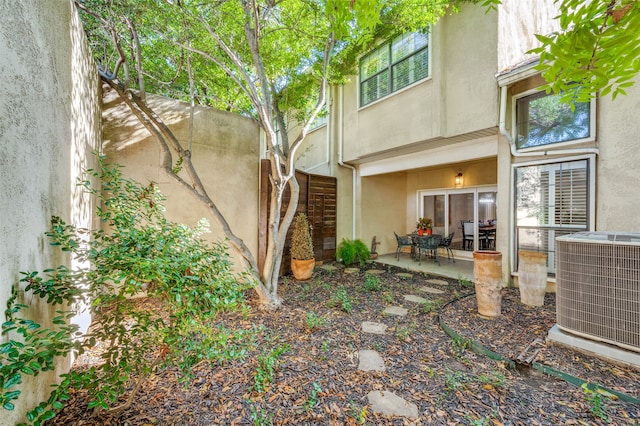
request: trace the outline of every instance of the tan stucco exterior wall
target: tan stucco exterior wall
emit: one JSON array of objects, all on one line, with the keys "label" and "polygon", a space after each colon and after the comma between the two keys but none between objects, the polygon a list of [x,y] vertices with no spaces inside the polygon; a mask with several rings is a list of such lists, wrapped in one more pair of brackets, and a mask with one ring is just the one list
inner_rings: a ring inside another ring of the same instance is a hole
[{"label": "tan stucco exterior wall", "polygon": [[431,78],[419,82],[359,109],[358,90],[359,79],[354,75],[344,87],[344,161],[355,161],[373,154],[442,137],[448,137],[497,126],[497,93],[495,89],[497,26],[497,15],[494,11],[486,14],[482,7],[465,5],[460,14],[447,16],[432,28],[430,43],[430,55]]},{"label": "tan stucco exterior wall", "polygon": [[380,244],[376,247],[379,254],[394,252],[396,247],[396,241],[393,233],[396,232],[400,235],[405,234],[408,227],[407,220],[404,214],[407,202],[406,191],[407,180],[405,172],[385,175],[370,176],[361,178],[362,199],[359,223],[363,224],[359,233],[359,237],[369,248],[374,235]]},{"label": "tan stucco exterior wall", "polygon": [[596,231],[640,232],[640,175],[638,171],[640,163],[640,123],[638,119],[640,112],[640,78],[635,78],[636,85],[627,90],[627,96],[618,96],[614,102],[609,97],[598,99],[597,136],[600,153],[597,158],[596,175]]},{"label": "tan stucco exterior wall", "polygon": [[[100,125],[98,76],[72,1],[38,2],[17,2],[5,0],[0,2],[0,8],[3,12],[0,18],[0,67],[3,77],[0,86],[0,232],[0,306],[5,306],[12,286],[17,284],[21,276],[19,271],[38,271],[64,264],[70,266],[70,259],[50,246],[44,232],[50,229],[51,216],[56,215],[77,226],[90,228],[93,209],[86,196],[75,184],[83,169],[94,164],[90,153],[98,147]],[[0,424],[12,425],[21,420],[26,412],[48,396],[57,373],[64,373],[69,365],[68,360],[58,363],[58,371],[38,375],[34,381],[25,376],[21,395],[13,411],[2,410]],[[33,307],[28,314],[46,326],[53,313],[43,302],[29,294],[20,301]],[[8,336],[2,336],[0,341],[5,342]]]},{"label": "tan stucco exterior wall", "polygon": [[[232,229],[247,245],[257,259],[259,197],[259,167],[260,145],[258,124],[254,120],[237,115],[196,105],[193,120],[192,159],[209,195],[216,203]],[[160,146],[133,116],[114,93],[110,92],[105,98],[104,127],[104,151],[109,161],[124,166],[123,174],[144,183],[151,181],[156,182],[167,199],[165,203],[167,215],[171,220],[193,226],[203,217],[209,221],[211,233],[202,237],[211,241],[219,241],[224,238],[222,228],[203,204],[166,176],[159,167],[161,158]],[[161,97],[148,95],[148,103],[165,121],[186,149],[189,145],[190,123],[190,108],[188,103]],[[235,259],[236,270],[240,270],[240,262]],[[188,180],[184,170],[181,175]]]}]

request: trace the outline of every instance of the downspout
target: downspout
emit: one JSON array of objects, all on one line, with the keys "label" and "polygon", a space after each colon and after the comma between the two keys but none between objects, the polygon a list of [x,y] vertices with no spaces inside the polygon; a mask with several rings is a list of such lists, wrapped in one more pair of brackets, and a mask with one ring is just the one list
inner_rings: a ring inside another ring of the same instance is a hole
[{"label": "downspout", "polygon": [[344,110],[343,106],[344,102],[343,86],[339,85],[339,112],[337,115],[340,122],[338,129],[338,165],[352,170],[352,240],[356,240],[356,168],[343,162],[343,133],[344,123],[343,116]]},{"label": "downspout", "polygon": [[506,138],[510,145],[511,155],[514,157],[535,157],[553,155],[582,154],[599,154],[599,148],[580,148],[556,150],[549,150],[530,152],[518,152],[513,139],[507,130],[505,124],[506,120],[507,98],[507,86],[505,85],[501,87],[499,119],[499,130],[502,136]]}]

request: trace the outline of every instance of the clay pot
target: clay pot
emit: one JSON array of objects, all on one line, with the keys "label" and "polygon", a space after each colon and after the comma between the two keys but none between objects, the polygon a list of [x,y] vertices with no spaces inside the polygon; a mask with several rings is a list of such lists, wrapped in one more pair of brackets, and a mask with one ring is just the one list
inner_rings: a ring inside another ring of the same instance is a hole
[{"label": "clay pot", "polygon": [[479,314],[486,317],[493,317],[501,315],[502,265],[502,253],[495,251],[477,251],[473,253],[474,261],[474,278],[478,311]]},{"label": "clay pot", "polygon": [[300,281],[305,281],[311,278],[315,264],[315,259],[303,260],[295,259],[291,259],[291,268],[295,278]]},{"label": "clay pot", "polygon": [[518,280],[521,302],[526,305],[531,306],[543,306],[547,283],[547,254],[542,252],[519,250]]}]

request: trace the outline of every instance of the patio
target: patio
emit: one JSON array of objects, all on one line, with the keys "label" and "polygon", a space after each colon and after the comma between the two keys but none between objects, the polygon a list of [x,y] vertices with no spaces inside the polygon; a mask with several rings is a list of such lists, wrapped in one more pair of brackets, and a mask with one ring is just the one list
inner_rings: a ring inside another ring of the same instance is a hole
[{"label": "patio", "polygon": [[401,253],[398,261],[393,253],[379,255],[376,262],[401,267],[412,271],[423,272],[435,275],[456,279],[462,278],[470,280],[473,280],[473,262],[468,260],[458,259],[454,262],[441,253],[439,257],[440,261],[440,265],[436,264],[432,259],[424,259],[419,263],[407,253]]}]

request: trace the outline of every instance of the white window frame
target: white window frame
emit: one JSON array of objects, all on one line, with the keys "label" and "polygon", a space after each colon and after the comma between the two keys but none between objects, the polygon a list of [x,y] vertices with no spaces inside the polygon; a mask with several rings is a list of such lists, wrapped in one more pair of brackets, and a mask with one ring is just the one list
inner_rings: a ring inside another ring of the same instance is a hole
[{"label": "white window frame", "polygon": [[[391,56],[391,47],[396,37],[390,40],[387,40],[360,57],[359,60],[357,74],[357,88],[358,110],[366,108],[392,96],[405,91],[416,85],[428,80],[432,79],[432,28],[429,27],[426,35],[427,37],[427,42],[426,47],[421,48],[417,51],[413,51],[412,54],[405,56],[399,61],[394,63]],[[389,63],[387,68],[389,71],[388,83],[390,88],[389,93],[374,100],[366,104],[362,105],[362,96],[361,92],[362,88],[361,69],[361,60],[370,54],[383,47],[387,47],[389,50]],[[427,49],[427,59],[428,63],[427,76],[421,79],[414,81],[408,85],[394,91],[393,89],[392,74],[392,67],[398,63],[409,58],[425,48]]]},{"label": "white window frame", "polygon": [[[512,189],[510,192],[510,221],[511,225],[510,248],[510,267],[511,275],[518,276],[518,272],[516,271],[517,253],[516,241],[517,237],[516,206],[516,187],[515,185],[516,169],[520,167],[535,166],[583,160],[587,160],[588,164],[588,174],[587,178],[588,182],[588,204],[587,208],[588,212],[587,230],[592,232],[595,228],[596,198],[596,156],[592,154],[563,157],[551,159],[514,163],[511,168],[510,185]],[[550,281],[555,282],[555,277],[548,277]],[[552,257],[549,262],[555,261]]]},{"label": "white window frame", "polygon": [[[569,146],[589,142],[594,142],[596,139],[596,109],[597,105],[595,97],[590,100],[589,117],[589,137],[562,142],[552,143],[524,148],[517,148],[518,152],[551,151],[555,149],[560,149]],[[518,128],[517,127],[517,102],[519,99],[544,91],[539,88],[535,88],[512,96],[512,115],[512,133],[513,143],[516,144]]]}]

